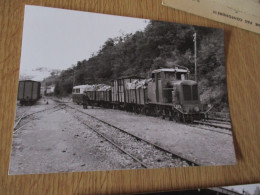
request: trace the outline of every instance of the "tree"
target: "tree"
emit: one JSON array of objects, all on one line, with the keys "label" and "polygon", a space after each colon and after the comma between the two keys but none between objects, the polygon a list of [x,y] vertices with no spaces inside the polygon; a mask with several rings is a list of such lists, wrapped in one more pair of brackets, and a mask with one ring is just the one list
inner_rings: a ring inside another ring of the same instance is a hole
[{"label": "tree", "polygon": [[190,26],[158,21],[150,21],[144,31],[138,31],[132,34],[124,34],[118,37],[110,38],[100,47],[99,51],[93,53],[91,57],[77,62],[77,64],[68,69],[61,72],[55,80],[59,84],[60,94],[65,95],[71,93],[74,81],[75,85],[103,83],[108,83],[113,79],[123,76],[128,76],[132,75],[146,77],[150,76],[150,72],[155,69],[162,67],[166,67],[170,68],[179,65],[187,67],[193,75],[194,73],[194,48],[193,35],[195,31],[197,35],[197,49],[198,77],[200,92],[202,103],[213,103],[216,110],[221,110],[227,107],[227,99],[224,54],[223,31],[221,30]]}]

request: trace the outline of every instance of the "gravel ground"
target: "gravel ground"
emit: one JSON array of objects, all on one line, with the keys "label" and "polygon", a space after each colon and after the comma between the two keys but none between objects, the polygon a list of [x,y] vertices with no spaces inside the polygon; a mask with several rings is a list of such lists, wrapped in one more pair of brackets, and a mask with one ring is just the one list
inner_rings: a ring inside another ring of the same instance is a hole
[{"label": "gravel ground", "polygon": [[141,161],[149,168],[175,167],[182,167],[189,166],[188,162],[183,161],[179,158],[172,157],[172,154],[162,151],[149,144],[123,132],[100,121],[68,107],[66,110],[70,111],[75,118],[90,127],[101,133],[107,137],[126,151]]},{"label": "gravel ground", "polygon": [[127,131],[143,138],[162,147],[182,156],[182,157],[190,159],[202,165],[231,165],[236,163],[236,159],[234,150],[233,139],[231,135],[206,130],[199,127],[193,127],[183,124],[165,120],[159,118],[146,116],[117,110],[96,108],[84,110],[81,106],[70,103],[68,104],[80,109],[85,112],[103,120]]},{"label": "gravel ground", "polygon": [[[106,127],[82,115],[57,107],[52,109],[32,115],[22,120],[16,128],[13,138],[13,144],[10,163],[9,174],[29,174],[59,172],[84,171],[118,169],[130,169],[141,168],[141,165],[125,154],[120,151],[84,125],[81,123],[84,122],[90,124],[105,133],[111,131],[110,137],[116,136],[128,142],[128,138],[118,133],[113,133],[111,128]],[[80,109],[85,112],[138,136],[180,155],[184,158],[190,159],[202,165],[225,165],[236,164],[232,135],[220,133],[226,131],[218,129],[217,132],[206,130],[207,127],[192,127],[188,125],[173,122],[154,117],[150,117],[117,110],[96,108],[84,110],[81,106],[68,103],[70,105]],[[182,161],[176,161],[172,165],[167,156],[163,156],[159,153],[151,154],[152,153],[143,154],[141,149],[137,148],[136,145],[130,142],[124,147],[129,150],[133,150],[136,155],[151,167],[186,166]],[[27,114],[50,108],[58,104],[49,98],[47,99],[42,98],[38,103],[30,107],[22,106],[17,106],[16,119]],[[151,160],[152,155],[156,160]]]},{"label": "gravel ground", "polygon": [[[67,172],[101,170],[118,169],[130,169],[141,168],[140,164],[136,162],[128,156],[122,153],[105,141],[95,133],[87,128],[81,123],[74,119],[74,117],[63,109],[58,109],[56,108],[48,111],[38,113],[27,118],[22,123],[21,128],[16,131],[13,136],[13,142],[9,170],[9,174],[33,174],[42,173]],[[30,112],[41,110],[47,107],[43,104],[41,108],[37,105],[30,108]]]},{"label": "gravel ground", "polygon": [[56,103],[51,99],[47,97],[43,97],[45,98],[42,98],[38,101],[32,106],[21,106],[18,101],[17,103],[16,116],[15,118],[17,119],[24,115],[25,115],[42,110],[43,109],[47,109],[52,107],[56,105],[58,103]]}]

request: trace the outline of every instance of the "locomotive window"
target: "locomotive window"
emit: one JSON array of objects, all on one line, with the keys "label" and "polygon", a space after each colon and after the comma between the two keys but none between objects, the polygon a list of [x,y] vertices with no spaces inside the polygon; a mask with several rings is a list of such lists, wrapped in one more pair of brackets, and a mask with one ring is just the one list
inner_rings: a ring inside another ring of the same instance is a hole
[{"label": "locomotive window", "polygon": [[181,79],[181,75],[182,74],[178,73],[175,75],[177,76],[177,80],[180,80]]},{"label": "locomotive window", "polygon": [[192,100],[191,87],[192,86],[187,85],[183,85],[183,93],[184,99],[185,101],[189,101]]},{"label": "locomotive window", "polygon": [[152,77],[152,82],[155,82],[155,74],[153,72]]},{"label": "locomotive window", "polygon": [[166,72],[165,75],[166,79],[173,80],[175,80],[175,73],[173,72]]},{"label": "locomotive window", "polygon": [[176,74],[177,80],[182,80],[182,75],[184,75],[185,80],[186,78],[186,73],[177,72],[179,73]]},{"label": "locomotive window", "polygon": [[193,99],[194,100],[198,100],[198,89],[197,85],[193,85],[192,87]]}]

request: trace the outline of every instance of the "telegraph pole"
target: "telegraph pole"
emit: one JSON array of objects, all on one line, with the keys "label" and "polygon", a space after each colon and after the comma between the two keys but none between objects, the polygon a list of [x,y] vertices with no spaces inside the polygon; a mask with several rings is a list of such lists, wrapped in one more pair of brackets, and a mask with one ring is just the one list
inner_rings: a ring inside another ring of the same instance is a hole
[{"label": "telegraph pole", "polygon": [[193,38],[194,46],[194,51],[195,65],[195,80],[197,83],[197,50],[196,35],[196,31],[193,35],[194,39]]}]

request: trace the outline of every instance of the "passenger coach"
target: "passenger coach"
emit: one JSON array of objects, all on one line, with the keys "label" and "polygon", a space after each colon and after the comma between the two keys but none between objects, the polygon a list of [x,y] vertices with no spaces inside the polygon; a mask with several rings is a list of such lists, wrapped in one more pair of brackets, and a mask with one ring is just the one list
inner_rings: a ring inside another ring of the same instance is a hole
[{"label": "passenger coach", "polygon": [[83,104],[83,99],[84,91],[88,88],[93,87],[90,85],[77,85],[79,86],[74,86],[72,92],[72,98],[73,102],[79,104]]}]

